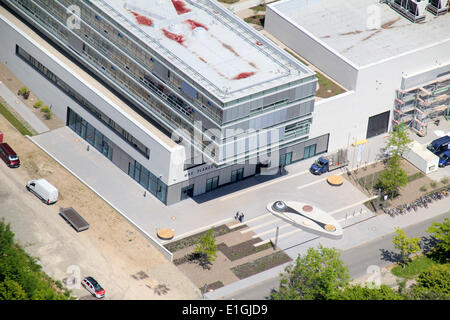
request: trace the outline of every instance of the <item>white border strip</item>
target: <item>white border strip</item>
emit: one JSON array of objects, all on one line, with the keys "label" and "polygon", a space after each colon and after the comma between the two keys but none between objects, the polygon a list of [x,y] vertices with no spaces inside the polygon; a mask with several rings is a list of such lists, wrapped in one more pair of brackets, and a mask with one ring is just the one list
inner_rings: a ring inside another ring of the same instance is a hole
[{"label": "white border strip", "polygon": [[173,262],[173,254],[141,228],[130,219],[120,210],[110,202],[106,199],[93,188],[82,179],[55,157],[36,141],[31,138],[30,136],[26,135],[27,138],[57,162],[74,176],[107,203],[115,210],[120,214],[146,237],[150,240],[157,249],[171,262]]}]

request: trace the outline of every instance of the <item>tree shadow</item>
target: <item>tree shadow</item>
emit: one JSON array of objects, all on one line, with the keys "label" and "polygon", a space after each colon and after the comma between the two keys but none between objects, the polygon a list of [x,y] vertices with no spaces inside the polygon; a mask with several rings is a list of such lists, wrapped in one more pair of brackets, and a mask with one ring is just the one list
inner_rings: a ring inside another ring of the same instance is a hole
[{"label": "tree shadow", "polygon": [[402,257],[401,254],[397,253],[396,252],[384,249],[380,249],[381,254],[381,258],[382,260],[394,263],[398,263],[402,261]]},{"label": "tree shadow", "polygon": [[207,254],[201,253],[190,253],[188,257],[188,262],[191,263],[198,263],[203,269],[207,269],[207,270],[211,269],[212,264],[210,260],[208,259]]}]

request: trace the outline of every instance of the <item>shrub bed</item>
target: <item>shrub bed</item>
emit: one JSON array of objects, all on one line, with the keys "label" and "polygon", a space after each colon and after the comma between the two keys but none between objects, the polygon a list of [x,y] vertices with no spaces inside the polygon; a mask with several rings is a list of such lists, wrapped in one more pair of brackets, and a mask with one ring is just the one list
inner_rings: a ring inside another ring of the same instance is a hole
[{"label": "shrub bed", "polygon": [[[164,245],[164,247],[173,253],[177,251],[188,247],[197,244],[200,240],[200,239],[208,230],[188,237]],[[243,225],[233,229],[228,228],[226,225],[221,225],[213,229],[213,236],[216,237],[235,231],[239,230],[245,227],[245,225]]]},{"label": "shrub bed", "polygon": [[253,244],[263,241],[259,238],[257,238],[244,242],[240,243],[236,245],[229,247],[224,243],[220,243],[217,247],[230,261],[234,261],[258,252],[271,248],[273,244],[269,243],[256,247]]},{"label": "shrub bed", "polygon": [[282,251],[280,251],[270,255],[262,257],[251,262],[246,263],[235,267],[231,269],[234,274],[240,279],[243,279],[261,272],[293,260],[289,256]]}]

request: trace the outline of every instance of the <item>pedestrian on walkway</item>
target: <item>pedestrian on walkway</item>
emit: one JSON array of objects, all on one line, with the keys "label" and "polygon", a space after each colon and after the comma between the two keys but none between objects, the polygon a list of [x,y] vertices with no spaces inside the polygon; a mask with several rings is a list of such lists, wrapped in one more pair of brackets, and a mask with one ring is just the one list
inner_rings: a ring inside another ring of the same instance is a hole
[{"label": "pedestrian on walkway", "polygon": [[242,212],[239,216],[239,221],[242,223],[244,219],[244,215]]},{"label": "pedestrian on walkway", "polygon": [[240,213],[239,215],[239,211],[237,211],[235,217],[234,216],[235,220],[239,219]]}]

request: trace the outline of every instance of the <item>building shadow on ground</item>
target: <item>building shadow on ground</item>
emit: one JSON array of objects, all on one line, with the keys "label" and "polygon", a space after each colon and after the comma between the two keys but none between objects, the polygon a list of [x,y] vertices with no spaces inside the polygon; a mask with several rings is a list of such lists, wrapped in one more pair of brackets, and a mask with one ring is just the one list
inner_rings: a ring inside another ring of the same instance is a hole
[{"label": "building shadow on ground", "polygon": [[233,193],[239,191],[243,191],[247,189],[265,182],[271,181],[289,174],[289,171],[283,168],[280,175],[280,170],[278,170],[273,174],[266,175],[260,174],[248,177],[240,181],[223,185],[212,191],[207,192],[191,198],[198,204],[201,204]]}]

